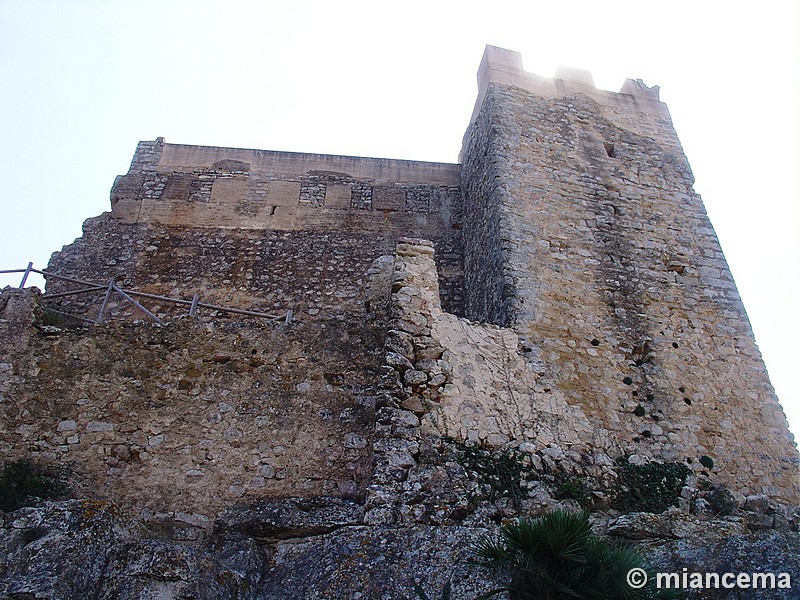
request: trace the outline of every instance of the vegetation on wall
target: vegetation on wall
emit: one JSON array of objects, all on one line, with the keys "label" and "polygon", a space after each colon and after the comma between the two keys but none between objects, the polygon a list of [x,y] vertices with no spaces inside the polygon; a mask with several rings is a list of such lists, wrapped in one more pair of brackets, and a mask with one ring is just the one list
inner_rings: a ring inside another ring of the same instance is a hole
[{"label": "vegetation on wall", "polygon": [[583,509],[590,509],[593,504],[591,492],[584,477],[570,475],[562,472],[558,472],[553,477],[553,481],[549,483],[548,488],[553,498],[560,500],[569,499],[575,500]]},{"label": "vegetation on wall", "polygon": [[2,467],[2,473],[0,477],[0,509],[4,512],[10,512],[25,506],[29,506],[42,499],[57,499],[66,496],[70,490],[58,477],[44,469],[24,459],[4,463]]},{"label": "vegetation on wall", "polygon": [[544,485],[552,497],[557,500],[575,500],[584,510],[594,507],[589,481],[584,477],[558,470],[552,471],[545,466],[541,471],[537,471],[531,463],[528,455],[514,448],[493,451],[477,446],[469,446],[450,440],[455,445],[457,461],[463,466],[471,478],[480,484],[479,490],[475,495],[477,499],[492,501],[507,497],[516,505],[522,500],[528,497],[526,482],[539,481]]},{"label": "vegetation on wall", "polygon": [[517,503],[527,497],[527,491],[522,484],[525,480],[537,479],[535,475],[525,463],[523,454],[515,449],[511,448],[498,452],[493,452],[477,446],[469,446],[455,442],[457,460],[465,469],[480,485],[485,498],[491,501],[504,497],[510,498],[512,502]]},{"label": "vegetation on wall", "polygon": [[[472,494],[473,500],[486,500],[493,502],[501,498],[508,498],[516,505],[528,497],[528,482],[539,481],[555,500],[575,500],[583,510],[590,510],[605,506],[624,512],[642,512],[661,513],[671,507],[678,505],[681,492],[691,471],[685,464],[672,462],[652,462],[645,464],[631,464],[626,456],[619,457],[616,462],[617,484],[613,489],[606,490],[609,500],[598,503],[593,496],[593,479],[542,464],[542,470],[535,469],[528,456],[515,448],[492,450],[448,440],[454,446],[456,459],[464,468],[470,478],[479,483],[479,487]],[[716,514],[730,514],[736,507],[735,501],[726,489],[709,487],[703,495],[708,500]]]},{"label": "vegetation on wall", "polygon": [[614,507],[624,512],[643,512],[662,513],[670,507],[677,506],[681,491],[691,470],[682,463],[667,462],[663,463],[655,462],[639,465],[631,464],[626,457],[621,457],[617,462],[620,488],[615,500]]},{"label": "vegetation on wall", "polygon": [[706,479],[700,479],[698,486],[701,491],[701,497],[708,502],[714,515],[717,516],[726,516],[734,514],[738,506],[738,504],[730,491],[723,484],[715,484]]}]

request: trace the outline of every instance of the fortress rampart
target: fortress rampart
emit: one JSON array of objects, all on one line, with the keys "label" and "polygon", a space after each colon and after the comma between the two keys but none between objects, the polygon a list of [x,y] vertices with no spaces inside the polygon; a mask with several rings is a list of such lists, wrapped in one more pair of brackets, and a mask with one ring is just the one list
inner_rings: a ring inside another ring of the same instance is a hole
[{"label": "fortress rampart", "polygon": [[[182,514],[183,523],[205,523],[231,503],[293,497],[337,497],[363,504],[366,524],[453,524],[469,514],[480,523],[469,473],[447,457],[452,444],[524,452],[533,464],[585,477],[600,498],[614,487],[616,460],[677,462],[689,466],[694,476],[729,486],[739,499],[759,493],[790,504],[800,500],[797,450],[765,370],[738,294],[658,90],[629,79],[618,94],[595,89],[587,73],[564,70],[551,80],[523,72],[518,54],[488,46],[479,73],[479,95],[458,165],[169,144],[162,139],[140,143],[128,172],[113,183],[110,212],[86,222],[83,237],[52,256],[50,271],[96,283],[112,280],[143,292],[191,298],[194,293],[219,304],[268,312],[292,308],[296,323],[276,326],[210,314],[190,318],[157,301],[148,305],[170,325],[145,324],[134,307],[115,299],[108,308],[114,320],[88,330],[38,329],[44,314],[35,297],[9,293],[1,310],[7,344],[2,351],[2,453],[70,466],[82,478],[84,489],[149,516]],[[60,298],[56,308],[94,317],[100,298]],[[48,293],[64,291],[69,284],[50,281]]]}]

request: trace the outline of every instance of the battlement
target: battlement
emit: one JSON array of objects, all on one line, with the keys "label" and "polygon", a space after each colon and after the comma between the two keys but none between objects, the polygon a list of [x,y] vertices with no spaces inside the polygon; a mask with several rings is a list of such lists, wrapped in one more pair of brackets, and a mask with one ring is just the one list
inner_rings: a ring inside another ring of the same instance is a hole
[{"label": "battlement", "polygon": [[638,110],[644,110],[655,115],[668,115],[667,106],[659,101],[659,86],[648,87],[639,79],[627,79],[618,93],[597,89],[590,71],[569,67],[560,67],[552,79],[524,71],[521,53],[493,46],[487,45],[484,52],[477,75],[478,87],[478,95],[471,121],[477,116],[489,85],[493,83],[516,86],[539,96],[551,98],[562,97],[571,93],[584,93],[602,104],[615,105],[635,105]]},{"label": "battlement", "polygon": [[[590,71],[568,67],[560,67],[552,79],[524,71],[521,53],[487,45],[477,74],[478,92],[470,123],[474,123],[478,117],[491,86],[514,86],[536,97],[552,100],[582,96],[589,99],[597,105],[593,110],[618,127],[656,140],[662,147],[669,148],[674,157],[683,162],[687,174],[691,171],[673,126],[668,108],[659,98],[659,86],[648,87],[641,79],[627,79],[619,92],[597,89]],[[463,163],[463,149],[458,161]]]}]

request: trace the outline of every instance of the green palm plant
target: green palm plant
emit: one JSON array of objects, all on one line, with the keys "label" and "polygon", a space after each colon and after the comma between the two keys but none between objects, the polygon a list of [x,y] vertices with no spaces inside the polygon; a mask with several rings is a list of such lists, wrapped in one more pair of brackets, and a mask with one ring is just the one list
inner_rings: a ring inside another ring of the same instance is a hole
[{"label": "green palm plant", "polygon": [[507,591],[511,600],[658,600],[682,597],[673,590],[657,590],[653,577],[648,577],[648,584],[638,589],[629,586],[625,577],[632,568],[644,568],[644,561],[630,548],[612,546],[604,539],[592,533],[587,513],[573,513],[557,510],[536,519],[521,518],[515,522],[504,525],[496,537],[484,536],[471,548],[476,558],[472,562],[490,569],[505,577],[507,584],[480,597],[486,599]]}]

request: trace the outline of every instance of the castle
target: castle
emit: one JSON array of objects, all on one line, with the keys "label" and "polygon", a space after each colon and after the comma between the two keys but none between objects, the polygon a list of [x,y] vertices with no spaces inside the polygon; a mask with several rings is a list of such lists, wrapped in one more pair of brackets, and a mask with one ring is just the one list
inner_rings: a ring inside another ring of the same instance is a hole
[{"label": "castle", "polygon": [[[458,164],[179,145],[159,140],[140,142],[128,172],[113,183],[110,212],[85,222],[84,236],[54,255],[47,271],[76,280],[118,285],[155,297],[143,304],[165,324],[154,324],[123,296],[106,296],[104,323],[90,330],[27,327],[47,307],[94,320],[103,294],[53,296],[76,286],[50,278],[44,301],[17,292],[4,301],[3,393],[1,447],[5,458],[23,455],[73,468],[81,492],[109,500],[146,522],[168,522],[172,537],[196,540],[229,507],[261,501],[337,499],[351,507],[343,523],[377,526],[477,524],[481,500],[473,477],[449,458],[454,447],[521,453],[535,470],[580,476],[598,503],[610,498],[619,462],[684,464],[693,477],[727,487],[739,501],[758,494],[788,505],[800,502],[799,456],[755,343],[744,309],[657,86],[628,79],[619,93],[597,90],[589,73],[563,68],[552,80],[524,72],[519,53],[488,46],[478,72],[479,93]],[[189,318],[184,307],[156,297],[191,299],[195,293],[204,302],[254,312],[292,314],[292,323],[277,323],[205,310]],[[266,539],[286,537],[275,524],[253,535]]]}]

